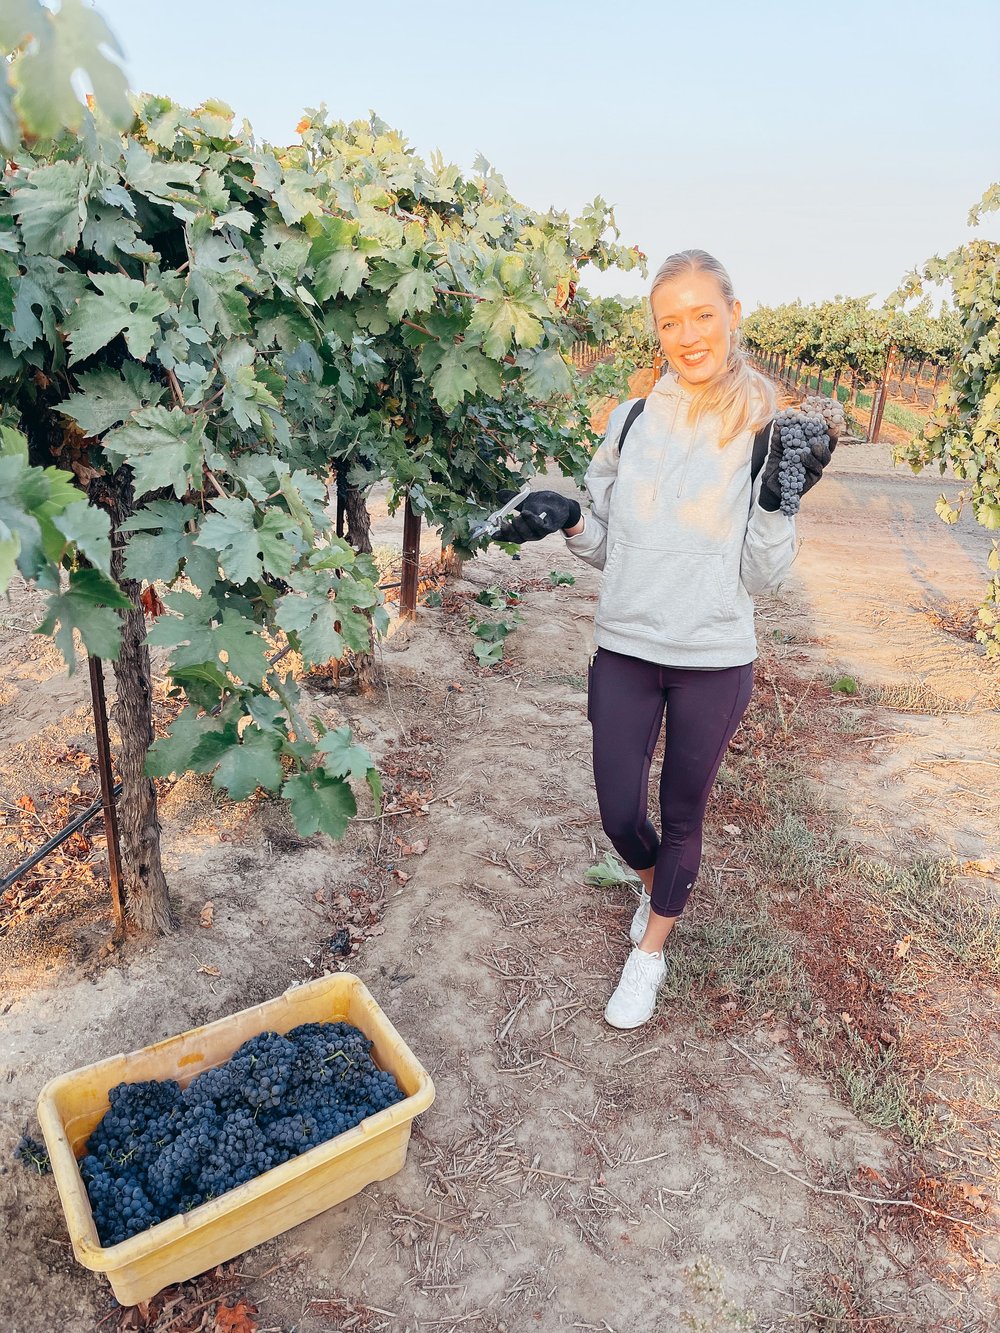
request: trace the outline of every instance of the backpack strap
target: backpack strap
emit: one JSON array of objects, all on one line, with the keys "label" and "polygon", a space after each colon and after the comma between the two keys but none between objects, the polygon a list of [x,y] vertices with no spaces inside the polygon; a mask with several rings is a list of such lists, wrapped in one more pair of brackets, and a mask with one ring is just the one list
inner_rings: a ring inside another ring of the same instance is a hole
[{"label": "backpack strap", "polygon": [[751,462],[751,486],[754,483],[764,464],[770,444],[772,432],[775,424],[773,420],[759,430],[754,438]]},{"label": "backpack strap", "polygon": [[644,410],[646,399],[640,397],[632,406],[625,420],[619,439],[619,453],[623,447],[628,433],[631,427]]}]

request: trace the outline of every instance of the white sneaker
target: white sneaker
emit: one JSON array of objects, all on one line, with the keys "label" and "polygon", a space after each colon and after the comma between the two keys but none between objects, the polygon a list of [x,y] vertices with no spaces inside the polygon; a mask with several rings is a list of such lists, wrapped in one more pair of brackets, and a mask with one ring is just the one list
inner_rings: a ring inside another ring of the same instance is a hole
[{"label": "white sneaker", "polygon": [[640,892],[640,901],[632,920],[629,932],[630,939],[634,944],[638,945],[642,939],[645,932],[649,917],[651,904],[651,895],[643,888]]},{"label": "white sneaker", "polygon": [[661,953],[649,954],[635,946],[626,962],[618,985],[605,1008],[605,1019],[610,1025],[620,1029],[632,1029],[644,1023],[653,1015],[656,1004],[657,992],[665,979],[667,970]]}]

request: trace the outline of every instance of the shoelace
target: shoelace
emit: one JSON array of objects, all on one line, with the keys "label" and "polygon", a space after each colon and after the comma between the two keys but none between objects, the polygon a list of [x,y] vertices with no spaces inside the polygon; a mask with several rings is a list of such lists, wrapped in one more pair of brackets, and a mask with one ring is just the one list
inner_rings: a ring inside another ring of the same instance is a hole
[{"label": "shoelace", "polygon": [[656,978],[651,974],[647,976],[645,969],[649,966],[652,972],[652,966],[656,961],[656,955],[649,955],[650,961],[649,965],[639,956],[639,951],[633,951],[624,969],[620,984],[634,996],[640,997],[648,982],[655,982]]}]

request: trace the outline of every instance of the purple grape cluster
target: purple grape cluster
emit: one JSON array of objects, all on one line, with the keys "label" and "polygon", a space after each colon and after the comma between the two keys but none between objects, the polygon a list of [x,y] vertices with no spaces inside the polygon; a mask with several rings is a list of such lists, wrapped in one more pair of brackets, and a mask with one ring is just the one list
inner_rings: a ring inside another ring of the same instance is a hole
[{"label": "purple grape cluster", "polygon": [[790,517],[798,512],[807,474],[804,461],[815,449],[818,454],[829,441],[826,424],[822,417],[807,415],[795,409],[787,409],[778,413],[775,418],[782,449],[782,455],[778,470],[780,490],[780,513]]},{"label": "purple grape cluster", "polygon": [[846,419],[842,405],[836,400],[824,395],[814,394],[804,398],[799,406],[799,411],[809,416],[820,416],[826,424],[827,432],[832,440],[838,440],[846,428]]},{"label": "purple grape cluster", "polygon": [[244,1043],[226,1063],[197,1075],[183,1091],[175,1080],[122,1083],[109,1091],[110,1108],[89,1138],[80,1166],[102,1246],[114,1245],[177,1213],[185,1212],[340,1134],[405,1097],[391,1073],[377,1069],[370,1055],[371,1043],[357,1027],[342,1022],[303,1024],[286,1035],[266,1031]]}]

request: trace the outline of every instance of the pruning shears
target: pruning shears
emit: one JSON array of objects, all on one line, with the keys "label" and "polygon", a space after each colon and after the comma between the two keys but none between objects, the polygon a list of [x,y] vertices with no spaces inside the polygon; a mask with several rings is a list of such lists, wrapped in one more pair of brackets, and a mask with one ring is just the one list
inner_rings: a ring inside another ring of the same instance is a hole
[{"label": "pruning shears", "polygon": [[531,487],[526,484],[516,495],[503,506],[491,514],[483,521],[473,527],[470,531],[470,540],[476,541],[487,535],[492,536],[499,528],[506,517],[520,506],[530,493]]}]

